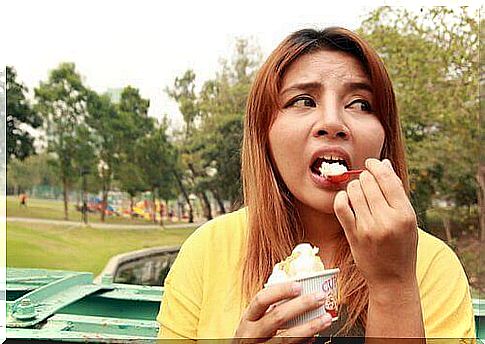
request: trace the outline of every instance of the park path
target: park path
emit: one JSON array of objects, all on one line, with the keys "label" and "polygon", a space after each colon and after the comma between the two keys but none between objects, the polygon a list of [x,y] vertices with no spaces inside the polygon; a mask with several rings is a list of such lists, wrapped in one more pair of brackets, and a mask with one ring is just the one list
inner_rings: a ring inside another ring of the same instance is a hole
[{"label": "park path", "polygon": [[[40,224],[63,225],[80,226],[84,226],[83,222],[77,221],[54,220],[46,219],[31,218],[13,217],[6,217],[7,222],[13,222],[36,223]],[[89,223],[89,226],[93,228],[108,229],[162,229],[161,225],[153,224],[142,225],[130,224],[117,224],[95,223]],[[197,223],[168,224],[164,226],[165,229],[188,228],[197,228],[205,222],[199,222]]]}]

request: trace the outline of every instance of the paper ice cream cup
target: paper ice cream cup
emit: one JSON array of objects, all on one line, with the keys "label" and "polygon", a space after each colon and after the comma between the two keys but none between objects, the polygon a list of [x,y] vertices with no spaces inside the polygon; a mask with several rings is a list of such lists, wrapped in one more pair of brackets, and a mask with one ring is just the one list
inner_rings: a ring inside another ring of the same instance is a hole
[{"label": "paper ice cream cup", "polygon": [[[295,281],[300,283],[302,287],[301,295],[312,294],[322,292],[325,294],[324,305],[318,308],[302,314],[287,322],[284,327],[288,328],[300,325],[318,317],[322,316],[327,313],[332,316],[332,321],[338,320],[339,313],[337,275],[341,271],[337,268],[322,271],[303,278],[292,279],[291,281]],[[282,301],[287,302],[288,300]]]}]

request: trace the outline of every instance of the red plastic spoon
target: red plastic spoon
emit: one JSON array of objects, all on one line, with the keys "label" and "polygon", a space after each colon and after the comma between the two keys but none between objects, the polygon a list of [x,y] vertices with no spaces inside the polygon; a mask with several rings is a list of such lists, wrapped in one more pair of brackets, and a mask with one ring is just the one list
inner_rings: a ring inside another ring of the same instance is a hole
[{"label": "red plastic spoon", "polygon": [[340,183],[348,181],[352,175],[358,175],[362,172],[365,171],[361,169],[359,170],[351,170],[339,175],[333,175],[326,176],[326,179],[333,183]]}]

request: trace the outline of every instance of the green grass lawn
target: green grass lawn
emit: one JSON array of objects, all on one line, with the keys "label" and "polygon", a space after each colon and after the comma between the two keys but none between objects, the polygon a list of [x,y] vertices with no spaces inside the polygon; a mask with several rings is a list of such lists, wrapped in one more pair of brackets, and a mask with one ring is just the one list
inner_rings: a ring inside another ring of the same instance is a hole
[{"label": "green grass lawn", "polygon": [[[62,201],[56,200],[30,199],[27,200],[27,207],[21,207],[18,197],[12,196],[8,196],[6,199],[6,207],[7,217],[14,217],[37,218],[41,219],[64,220],[64,205]],[[143,219],[137,218],[133,219],[121,217],[110,217],[106,216],[105,223],[116,224],[153,224],[153,222]],[[69,204],[68,210],[69,216],[69,220],[76,221],[81,221],[81,213],[76,210],[73,204]],[[101,222],[99,213],[89,213],[88,221],[94,223],[99,223]],[[166,224],[171,224],[171,222],[166,221]]]},{"label": "green grass lawn", "polygon": [[23,267],[57,269],[92,272],[98,275],[111,257],[117,254],[150,247],[174,245],[181,244],[195,229],[168,229],[164,230],[154,229],[95,229],[88,227],[55,226],[44,224],[33,224],[17,222],[8,222],[7,227],[7,267]]}]

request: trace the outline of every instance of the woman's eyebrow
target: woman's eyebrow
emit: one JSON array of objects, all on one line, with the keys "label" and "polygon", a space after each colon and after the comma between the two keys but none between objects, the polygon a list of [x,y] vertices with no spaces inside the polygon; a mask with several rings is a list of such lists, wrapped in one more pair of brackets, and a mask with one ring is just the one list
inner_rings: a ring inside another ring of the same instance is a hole
[{"label": "woman's eyebrow", "polygon": [[[305,82],[301,83],[297,83],[289,86],[281,91],[280,95],[283,95],[288,92],[295,91],[305,91],[310,93],[313,92],[319,92],[325,86],[320,82]],[[353,91],[364,90],[373,93],[373,89],[371,85],[367,82],[363,81],[356,81],[352,82],[348,82],[344,83],[343,88],[347,91]]]},{"label": "woman's eyebrow", "polygon": [[365,82],[349,82],[344,84],[344,88],[349,91],[353,91],[364,90],[373,93],[373,89],[371,85],[369,83]]},{"label": "woman's eyebrow", "polygon": [[298,83],[291,85],[280,92],[280,95],[283,95],[288,92],[293,91],[303,91],[301,90],[308,92],[316,91],[320,91],[323,86],[320,82],[304,82],[302,83]]}]

